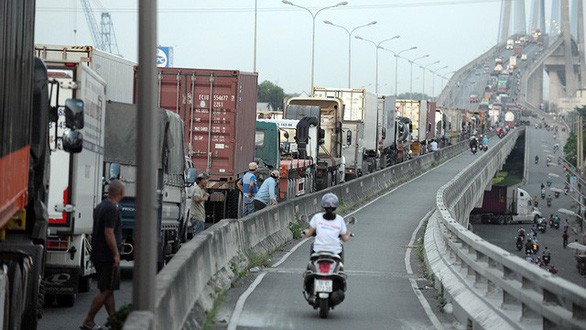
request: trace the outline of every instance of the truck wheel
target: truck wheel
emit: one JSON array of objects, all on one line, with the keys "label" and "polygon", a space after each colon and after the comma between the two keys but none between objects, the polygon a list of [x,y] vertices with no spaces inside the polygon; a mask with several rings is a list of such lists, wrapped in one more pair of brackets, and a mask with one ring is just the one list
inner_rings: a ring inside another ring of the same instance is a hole
[{"label": "truck wheel", "polygon": [[76,295],[74,294],[68,294],[66,295],[57,295],[56,298],[58,305],[62,306],[63,307],[72,307],[74,304],[76,299]]},{"label": "truck wheel", "polygon": [[236,219],[241,217],[242,203],[243,203],[241,195],[239,190],[228,190],[226,198],[226,217],[232,219]]},{"label": "truck wheel", "polygon": [[12,330],[13,329],[17,330],[20,328],[23,315],[23,309],[25,305],[23,294],[25,290],[23,280],[23,276],[20,265],[17,261],[12,260],[6,263],[8,267],[8,274],[9,282],[7,288],[7,298],[6,309],[8,317],[8,329]]}]

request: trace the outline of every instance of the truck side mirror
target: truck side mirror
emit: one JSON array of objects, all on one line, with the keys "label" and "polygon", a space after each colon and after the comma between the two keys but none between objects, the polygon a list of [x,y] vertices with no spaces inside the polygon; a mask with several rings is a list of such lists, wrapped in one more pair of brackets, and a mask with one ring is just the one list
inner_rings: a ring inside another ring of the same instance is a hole
[{"label": "truck side mirror", "polygon": [[285,140],[286,138],[288,140],[290,136],[288,132],[286,130],[284,133]]},{"label": "truck side mirror", "polygon": [[63,150],[69,153],[78,153],[82,151],[83,145],[83,137],[81,132],[74,130],[67,130],[63,133],[62,142],[63,146]]},{"label": "truck side mirror", "polygon": [[412,133],[413,131],[413,126],[411,122],[409,125],[409,133]]},{"label": "truck side mirror", "polygon": [[196,180],[196,174],[197,176],[196,169],[194,168],[188,168],[187,172],[186,181],[187,186],[190,186],[194,184]]},{"label": "truck side mirror", "polygon": [[386,139],[386,128],[384,127],[382,127],[381,132],[381,137],[383,140]]},{"label": "truck side mirror", "polygon": [[335,132],[338,133],[340,133],[342,130],[342,122],[336,122],[335,128]]},{"label": "truck side mirror", "polygon": [[121,171],[121,165],[118,163],[112,163],[110,164],[109,173],[109,180],[116,180],[120,179]]},{"label": "truck side mirror", "polygon": [[319,128],[318,133],[318,138],[319,144],[323,144],[325,141],[324,142],[325,136],[325,129],[321,128]]},{"label": "truck side mirror", "polygon": [[350,130],[348,130],[346,134],[346,143],[347,145],[351,145],[352,141],[352,131]]},{"label": "truck side mirror", "polygon": [[84,126],[84,114],[83,116],[84,108],[84,102],[79,99],[67,99],[65,102],[65,123],[66,127],[74,130],[77,129],[82,129]]}]

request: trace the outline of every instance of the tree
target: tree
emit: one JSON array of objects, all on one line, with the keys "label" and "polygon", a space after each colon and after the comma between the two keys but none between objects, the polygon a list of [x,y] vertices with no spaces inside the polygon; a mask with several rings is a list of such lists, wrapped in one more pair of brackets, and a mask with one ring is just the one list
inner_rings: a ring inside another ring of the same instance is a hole
[{"label": "tree", "polygon": [[269,81],[264,80],[258,87],[258,102],[264,102],[269,103],[273,111],[282,110],[283,108],[283,101],[286,96],[283,89],[279,86]]}]

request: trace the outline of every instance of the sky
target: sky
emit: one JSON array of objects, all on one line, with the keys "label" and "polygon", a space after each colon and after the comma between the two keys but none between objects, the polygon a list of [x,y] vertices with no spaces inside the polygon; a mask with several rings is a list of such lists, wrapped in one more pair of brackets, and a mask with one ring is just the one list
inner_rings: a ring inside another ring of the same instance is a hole
[{"label": "sky", "polygon": [[[323,10],[317,14],[315,21],[315,54],[314,85],[322,87],[335,88],[348,86],[348,33],[341,28],[325,24],[324,19],[350,29],[377,20],[377,24],[357,29],[352,36],[352,68],[351,87],[375,91],[376,47],[368,42],[353,38],[357,36],[377,42],[399,35],[397,39],[385,42],[381,46],[396,52],[416,46],[418,48],[401,54],[411,59],[430,55],[414,62],[423,66],[439,61],[428,68],[438,69],[448,65],[440,73],[448,75],[474,59],[497,43],[501,0],[348,0],[348,5]],[[221,69],[253,71],[255,0],[158,0],[158,45],[174,46],[174,67]],[[301,93],[310,91],[311,79],[312,17],[308,11],[285,4],[278,0],[257,0],[257,48],[256,66],[260,82],[268,80],[282,87],[286,93]],[[37,0],[35,42],[39,44],[92,45],[92,39],[80,0]],[[107,10],[111,15],[120,52],[126,58],[137,61],[137,1],[117,0],[89,0],[94,9],[93,14],[99,26],[101,12]],[[427,72],[423,78],[422,69],[414,64],[411,76],[411,65],[405,60],[399,59],[397,74],[397,92],[421,92],[425,83],[425,93],[432,94],[432,74]],[[393,94],[395,86],[395,59],[391,53],[379,49],[379,94]],[[295,4],[308,8],[314,13],[321,8],[337,4],[339,0],[290,0]],[[440,79],[436,77],[433,85],[435,94],[440,92]]]}]

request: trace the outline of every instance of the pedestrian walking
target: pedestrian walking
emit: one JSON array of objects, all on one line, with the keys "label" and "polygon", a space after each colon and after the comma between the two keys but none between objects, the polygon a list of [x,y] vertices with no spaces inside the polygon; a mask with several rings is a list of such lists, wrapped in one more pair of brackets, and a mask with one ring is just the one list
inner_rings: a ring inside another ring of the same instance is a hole
[{"label": "pedestrian walking", "polygon": [[254,202],[255,212],[264,208],[268,205],[277,205],[277,197],[275,192],[279,176],[279,171],[273,170],[270,175],[262,184],[257,193],[255,197]]},{"label": "pedestrian walking", "polygon": [[563,248],[566,248],[568,244],[569,235],[567,231],[564,231],[562,236],[563,240]]},{"label": "pedestrian walking", "polygon": [[258,166],[256,162],[251,162],[248,167],[249,171],[237,182],[237,186],[239,190],[243,193],[243,209],[242,216],[248,215],[254,212],[254,198],[258,190],[257,183],[256,173]]},{"label": "pedestrian walking", "polygon": [[196,180],[196,184],[194,188],[191,200],[190,209],[190,224],[192,235],[193,236],[199,233],[205,229],[205,201],[209,200],[209,195],[205,190],[207,186],[208,180],[208,176],[202,173],[197,176]]},{"label": "pedestrian walking", "polygon": [[563,224],[563,229],[566,233],[568,230],[569,226],[569,222],[567,218],[565,218]]},{"label": "pedestrian walking", "polygon": [[80,328],[83,329],[95,329],[100,327],[95,324],[94,318],[103,305],[110,316],[116,312],[115,306],[114,291],[120,290],[120,256],[119,247],[122,242],[121,220],[118,208],[118,204],[124,196],[125,190],[124,184],[121,181],[115,180],[109,183],[107,198],[95,207],[93,214],[93,226],[91,260],[96,268],[97,282],[99,292],[94,298],[87,315]]}]

